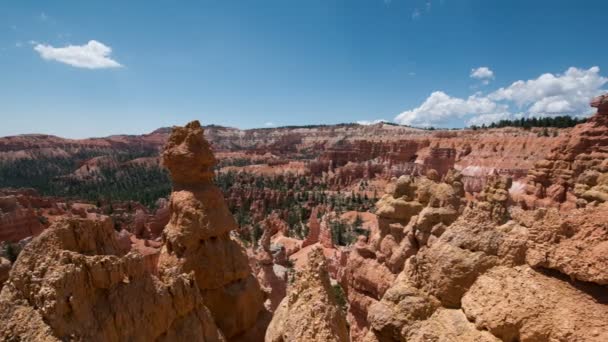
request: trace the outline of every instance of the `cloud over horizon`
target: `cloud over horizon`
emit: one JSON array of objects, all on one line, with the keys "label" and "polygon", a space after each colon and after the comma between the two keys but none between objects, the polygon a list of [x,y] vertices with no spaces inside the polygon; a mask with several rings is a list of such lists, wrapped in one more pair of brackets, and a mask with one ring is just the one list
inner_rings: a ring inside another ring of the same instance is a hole
[{"label": "cloud over horizon", "polygon": [[362,120],[356,121],[357,124],[362,125],[372,125],[385,122],[389,122],[388,120],[382,119],[378,119],[374,120]]},{"label": "cloud over horizon", "polygon": [[102,43],[95,40],[90,40],[87,44],[81,45],[69,45],[65,47],[52,47],[54,46],[39,43],[34,46],[34,50],[38,52],[43,59],[48,60],[52,60],[80,68],[92,69],[115,68],[123,67],[120,63],[110,57],[112,49]]},{"label": "cloud over horizon", "polygon": [[[435,91],[418,107],[400,113],[394,119],[397,123],[416,126],[444,126],[450,122],[460,122],[468,125],[489,123],[502,119],[508,119],[535,116],[573,115],[577,116],[590,114],[593,110],[589,106],[590,99],[606,91],[603,87],[608,82],[608,78],[601,76],[599,67],[595,66],[588,69],[581,69],[574,67],[570,67],[562,74],[545,73],[534,79],[514,81],[510,86],[500,88],[485,95],[481,91],[466,98],[453,97],[442,91]],[[470,77],[478,79],[486,79],[493,76],[493,72],[488,68],[483,68],[472,69]]]}]

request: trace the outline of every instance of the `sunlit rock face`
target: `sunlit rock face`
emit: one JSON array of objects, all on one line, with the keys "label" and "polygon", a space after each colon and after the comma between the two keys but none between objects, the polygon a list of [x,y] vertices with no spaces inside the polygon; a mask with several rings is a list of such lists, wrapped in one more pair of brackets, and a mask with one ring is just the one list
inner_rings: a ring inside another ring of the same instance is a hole
[{"label": "sunlit rock face", "polygon": [[[608,297],[605,292],[608,242],[606,204],[589,204],[585,208],[560,211],[556,208],[548,209],[527,210],[514,205],[508,191],[511,186],[511,179],[503,177],[490,178],[475,200],[470,201],[454,221],[445,225],[441,232],[425,242],[414,235],[418,247],[405,260],[403,268],[378,300],[370,301],[365,319],[359,328],[363,333],[359,335],[362,341],[442,341],[447,340],[480,341],[605,341],[608,323],[604,318],[608,310]],[[362,242],[357,248],[369,254],[375,252],[373,245]],[[407,189],[411,182],[397,181],[395,188]],[[379,214],[394,211],[378,210]]]},{"label": "sunlit rock face", "polygon": [[265,336],[265,342],[327,341],[342,342],[349,341],[347,325],[344,313],[338,304],[331,286],[325,258],[321,248],[315,246],[308,255],[306,267],[296,274],[294,283],[290,285],[287,296],[283,300],[275,312]]},{"label": "sunlit rock face", "polygon": [[250,268],[245,250],[230,234],[236,224],[224,201],[222,193],[213,183],[213,167],[216,162],[209,144],[204,138],[203,130],[197,120],[183,127],[175,126],[162,155],[163,163],[170,173],[173,181],[173,191],[170,198],[171,217],[163,232],[164,245],[159,260],[159,268],[164,276],[175,276],[179,274],[192,272],[206,304],[210,310],[218,326],[229,339],[244,334],[256,324],[263,307],[263,297],[259,285]]},{"label": "sunlit rock face", "polygon": [[347,293],[349,304],[348,316],[351,337],[357,340],[363,338],[370,326],[369,317],[369,310],[385,296],[404,268],[408,260],[426,246],[433,244],[459,216],[462,211],[464,191],[460,173],[449,169],[440,182],[438,172],[430,169],[426,176],[422,177],[403,176],[387,186],[386,193],[376,204],[377,228],[372,230],[368,239],[361,236],[351,249],[341,282]]},{"label": "sunlit rock face", "polygon": [[581,207],[593,202],[608,202],[608,95],[602,95],[592,100],[591,106],[597,108],[597,113],[585,123],[578,125],[570,131],[567,140],[554,145],[551,152],[546,158],[535,163],[534,167],[529,173],[524,195],[519,198],[522,204],[528,207],[555,207],[567,210],[576,207]]},{"label": "sunlit rock face", "polygon": [[223,341],[224,337],[205,306],[193,274],[180,274],[173,277],[157,277],[148,271],[144,257],[136,252],[128,252],[119,244],[111,220],[90,221],[83,219],[66,219],[56,223],[27,245],[20,254],[0,295],[0,341],[63,341],[67,340],[88,341]]}]

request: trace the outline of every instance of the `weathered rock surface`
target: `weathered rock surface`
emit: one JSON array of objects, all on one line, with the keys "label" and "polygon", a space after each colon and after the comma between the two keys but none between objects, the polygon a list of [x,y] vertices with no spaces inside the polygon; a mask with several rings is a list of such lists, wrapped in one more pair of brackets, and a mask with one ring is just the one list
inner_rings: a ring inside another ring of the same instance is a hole
[{"label": "weathered rock surface", "polygon": [[26,246],[15,263],[9,279],[0,293],[0,339],[7,341],[59,341],[64,340],[97,341],[169,341],[180,340],[203,341],[222,341],[223,338],[203,300],[192,274],[182,274],[173,278],[158,278],[147,271],[142,256],[133,252],[126,254],[115,239],[114,229],[110,220],[94,221],[79,219],[69,219],[55,224]]},{"label": "weathered rock surface", "polygon": [[44,228],[36,212],[31,208],[26,207],[20,202],[18,197],[14,195],[10,195],[6,196],[0,196],[0,241],[7,241],[16,242],[22,239],[40,234]]},{"label": "weathered rock surface", "polygon": [[590,106],[598,108],[598,112],[585,123],[578,125],[571,130],[566,141],[556,143],[548,156],[544,159],[536,162],[533,168],[529,172],[525,189],[525,195],[521,197],[521,201],[528,207],[558,207],[569,209],[592,202],[608,202],[608,110],[605,105],[606,95],[593,99]]},{"label": "weathered rock surface", "polygon": [[255,259],[257,268],[256,276],[260,284],[262,290],[265,294],[266,300],[264,305],[269,312],[273,313],[286,294],[288,270],[285,266],[286,261],[285,249],[280,246],[277,252],[274,256],[271,249],[271,237],[275,227],[267,223],[260,241],[260,245],[256,253]]},{"label": "weathered rock surface", "polygon": [[342,281],[348,295],[349,305],[348,317],[353,339],[361,339],[366,333],[368,326],[368,309],[382,299],[388,289],[394,285],[397,275],[403,270],[407,260],[418,252],[421,247],[433,243],[459,215],[464,193],[460,174],[452,170],[446,173],[444,182],[438,182],[438,172],[429,172],[428,177],[418,177],[402,176],[395,183],[388,186],[386,193],[377,203],[378,229],[371,232],[368,244],[362,236],[353,247],[349,256]]},{"label": "weathered rock surface", "polygon": [[229,233],[237,226],[224,201],[221,191],[212,183],[215,160],[208,143],[204,138],[202,126],[195,120],[184,127],[174,128],[163,153],[163,162],[169,171],[173,180],[173,191],[170,198],[171,218],[163,233],[164,245],[159,258],[159,271],[165,277],[175,277],[181,274],[193,272],[199,289],[218,326],[229,339],[244,334],[256,324],[263,307],[263,297],[259,285],[250,268],[245,250]]},{"label": "weathered rock surface", "polygon": [[11,265],[10,261],[2,257],[0,257],[0,290],[1,290],[5,282],[8,280],[11,267]]},{"label": "weathered rock surface", "polygon": [[555,209],[528,211],[518,208],[510,210],[509,186],[510,180],[498,177],[490,180],[475,202],[470,202],[460,216],[445,228],[437,238],[420,245],[416,252],[406,260],[403,270],[380,299],[369,305],[367,319],[369,331],[365,334],[364,341],[601,341],[606,339],[608,296],[605,291],[605,280],[608,261],[605,257],[606,234],[608,230],[607,204],[561,213]]},{"label": "weathered rock surface", "polygon": [[320,341],[337,341],[344,342],[349,341],[348,331],[344,313],[338,304],[331,286],[329,276],[327,271],[325,258],[320,248],[313,248],[308,256],[306,267],[301,271],[297,272],[294,282],[288,289],[288,295],[283,300],[275,312],[265,336],[265,342]]},{"label": "weathered rock surface", "polygon": [[526,256],[527,263],[533,267],[539,267],[556,270],[574,279],[608,286],[608,203],[604,203],[599,206],[573,210],[561,215],[556,209],[541,209],[531,212],[520,210],[514,212],[514,218],[527,227],[530,237],[530,246]]},{"label": "weathered rock surface", "polygon": [[470,320],[474,322],[478,329],[487,330],[504,341],[518,340],[523,342],[534,341],[606,341],[608,337],[608,297],[604,289],[589,290],[589,293],[565,281],[538,273],[526,266],[521,266],[516,268],[498,267],[481,276],[463,298],[462,309]]}]

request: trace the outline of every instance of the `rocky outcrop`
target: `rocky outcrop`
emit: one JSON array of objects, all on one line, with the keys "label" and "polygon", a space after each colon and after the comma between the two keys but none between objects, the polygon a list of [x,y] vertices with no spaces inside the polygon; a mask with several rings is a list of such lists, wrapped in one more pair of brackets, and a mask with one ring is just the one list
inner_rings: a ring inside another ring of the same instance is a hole
[{"label": "rocky outcrop", "polygon": [[321,225],[319,221],[319,215],[321,208],[318,206],[311,211],[310,217],[308,221],[308,234],[302,243],[301,247],[303,248],[314,244],[318,242],[320,237],[321,231]]},{"label": "rocky outcrop", "polygon": [[258,283],[251,271],[244,249],[231,234],[236,224],[224,201],[221,191],[213,183],[213,167],[216,162],[208,143],[204,138],[202,126],[195,120],[184,127],[175,127],[162,155],[163,163],[170,173],[173,181],[173,191],[170,198],[171,218],[163,232],[164,245],[159,260],[159,271],[165,277],[175,277],[181,274],[193,272],[198,287],[218,326],[228,338],[236,338],[246,333],[256,325],[263,307],[263,297]]},{"label": "rocky outcrop", "polygon": [[255,269],[257,269],[256,276],[264,293],[266,298],[264,306],[269,312],[273,313],[286,294],[288,271],[287,267],[285,266],[287,262],[286,258],[285,249],[280,246],[276,246],[274,255],[271,246],[271,236],[277,227],[266,223],[264,231],[260,240],[260,245],[256,253],[255,260],[256,265]]},{"label": "rocky outcrop", "polygon": [[446,175],[449,170],[454,168],[455,163],[457,156],[457,151],[453,148],[440,148],[435,147],[431,148],[428,156],[423,159],[423,164],[428,170],[432,169],[437,171],[440,177]]},{"label": "rocky outcrop", "polygon": [[335,219],[334,215],[328,213],[323,216],[320,225],[319,243],[325,248],[331,249],[335,247],[332,239],[332,235],[331,231],[330,222]]},{"label": "rocky outcrop", "polygon": [[[586,292],[565,281],[539,273],[526,266],[514,267],[516,268],[498,267],[481,276],[462,299],[462,310],[478,329],[488,331],[503,341],[606,341],[608,337],[608,306],[606,302],[607,297],[603,288]],[[602,295],[594,296],[594,292]]]},{"label": "rocky outcrop", "polygon": [[[526,247],[525,229],[513,223],[506,223],[508,195],[507,189],[510,185],[510,179],[499,178],[489,182],[479,197],[479,202],[470,203],[465,209],[464,213],[445,225],[438,234],[429,239],[411,256],[406,260],[403,270],[381,300],[370,306],[368,317],[371,329],[368,338],[384,341],[419,340],[429,336],[467,336],[473,340],[488,341],[496,340],[492,336],[477,330],[470,324],[466,324],[462,312],[452,311],[460,308],[462,297],[481,274],[499,264],[515,265],[524,263]],[[438,330],[434,328],[442,326],[449,327]],[[427,330],[431,335],[420,334]],[[450,324],[459,324],[452,328]]]},{"label": "rocky outcrop", "polygon": [[168,201],[163,197],[156,202],[156,208],[153,213],[149,214],[146,209],[137,209],[135,213],[131,224],[129,230],[139,238],[151,239],[155,239],[161,236],[164,227],[168,224],[171,214]]},{"label": "rocky outcrop", "polygon": [[347,326],[344,313],[339,306],[332,288],[326,266],[326,261],[321,248],[313,248],[307,258],[306,267],[295,275],[294,283],[289,287],[288,294],[283,300],[276,311],[266,333],[265,342],[323,341],[337,341],[344,342],[349,341]]},{"label": "rocky outcrop", "polygon": [[566,210],[592,202],[608,202],[608,109],[606,109],[606,94],[593,100],[591,106],[598,108],[598,112],[585,123],[577,125],[570,133],[567,140],[556,145],[546,159],[538,161],[529,173],[524,194],[521,199],[522,203],[528,207],[560,207]]},{"label": "rocky outcrop", "polygon": [[604,203],[596,207],[589,207],[569,211],[565,214],[561,214],[555,209],[541,209],[534,211],[514,210],[514,218],[529,230],[530,246],[526,256],[527,263],[532,267],[556,270],[572,279],[608,286],[608,219],[606,215],[608,211],[608,203]]},{"label": "rocky outcrop", "polygon": [[462,198],[464,192],[460,174],[452,170],[448,172],[444,178],[445,182],[438,182],[438,174],[430,171],[428,177],[418,177],[403,176],[387,187],[387,193],[377,203],[377,230],[372,230],[368,243],[365,237],[360,237],[349,255],[342,282],[346,290],[350,304],[348,314],[352,338],[361,339],[369,327],[368,316],[368,309],[382,298],[393,284],[397,276],[403,269],[408,259],[417,253],[421,247],[433,243],[460,214]]},{"label": "rocky outcrop", "polygon": [[0,290],[1,290],[5,282],[8,280],[11,267],[11,262],[8,260],[2,257],[0,257]]},{"label": "rocky outcrop", "polygon": [[0,197],[0,241],[7,241],[16,242],[27,237],[34,236],[40,234],[44,228],[36,212],[31,208],[23,206],[18,197],[14,195],[9,195]]},{"label": "rocky outcrop", "polygon": [[607,247],[605,204],[561,213],[557,209],[528,211],[518,208],[510,208],[511,201],[508,191],[512,184],[508,178],[496,177],[490,179],[475,201],[469,202],[461,215],[434,238],[428,239],[405,262],[403,269],[381,298],[369,305],[367,319],[369,330],[362,339],[366,341],[426,341],[431,340],[498,341],[603,341],[608,323],[603,317],[608,309],[608,298],[605,293],[607,260],[604,256]]},{"label": "rocky outcrop", "polygon": [[217,328],[209,311],[205,306],[199,289],[192,274],[183,274],[170,278],[158,278],[147,271],[142,256],[135,252],[127,253],[118,245],[111,220],[93,221],[78,219],[69,219],[57,223],[43,233],[24,248],[14,265],[11,275],[0,294],[0,339],[8,341],[56,341],[69,340],[92,341],[171,341],[180,340],[203,341],[223,341],[222,334]]},{"label": "rocky outcrop", "polygon": [[326,149],[319,158],[320,161],[331,161],[334,168],[335,167],[345,166],[348,162],[359,162],[379,158],[384,162],[392,163],[413,162],[416,158],[416,153],[421,147],[425,147],[428,142],[420,142],[412,140],[384,141],[355,140],[353,141],[340,141],[333,146]]}]

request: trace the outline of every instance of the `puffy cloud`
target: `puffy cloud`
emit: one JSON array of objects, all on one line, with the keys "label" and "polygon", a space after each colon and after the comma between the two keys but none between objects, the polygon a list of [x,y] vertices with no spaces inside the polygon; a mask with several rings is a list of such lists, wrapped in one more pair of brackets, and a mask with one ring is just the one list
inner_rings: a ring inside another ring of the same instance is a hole
[{"label": "puffy cloud", "polygon": [[65,47],[54,47],[50,45],[38,44],[34,45],[34,50],[38,52],[43,59],[49,60],[53,60],[70,65],[75,67],[92,69],[113,68],[122,67],[122,65],[110,57],[112,49],[100,42],[91,39],[86,45],[69,45]]},{"label": "puffy cloud", "polygon": [[[607,91],[601,88],[608,82],[608,78],[600,76],[598,67],[592,67],[588,69],[582,69],[571,67],[562,74],[544,74],[535,79],[516,81],[509,86],[501,88],[486,95],[477,93],[465,98],[452,97],[441,91],[435,91],[418,107],[403,112],[395,117],[395,121],[401,124],[417,126],[443,126],[466,125],[489,123],[503,119],[516,118],[529,116],[566,115],[578,115],[591,113],[592,109],[588,106],[590,99]],[[471,76],[476,72],[479,68],[472,71]],[[481,74],[489,75],[484,70]]]},{"label": "puffy cloud", "polygon": [[468,116],[478,115],[502,112],[506,112],[506,106],[497,104],[486,97],[475,94],[465,99],[450,96],[442,91],[435,91],[418,107],[401,113],[395,117],[395,121],[401,124],[416,126],[428,126],[445,124],[447,121],[455,119],[462,119]]},{"label": "puffy cloud", "polygon": [[494,78],[494,72],[490,69],[487,67],[480,67],[472,69],[471,70],[470,77],[473,78],[481,80],[486,80]]},{"label": "puffy cloud", "polygon": [[386,120],[382,119],[378,119],[376,120],[362,120],[356,121],[357,124],[362,125],[370,125],[377,124],[383,122],[389,122]]},{"label": "puffy cloud", "polygon": [[579,114],[589,112],[590,108],[588,104],[591,98],[603,92],[602,87],[608,82],[608,78],[601,77],[599,67],[595,66],[588,69],[582,69],[571,67],[563,74],[556,74],[546,73],[535,79],[524,81],[517,81],[505,88],[501,88],[487,96],[494,101],[510,101],[522,109],[528,106],[527,110],[530,114],[539,115],[564,114]]}]

